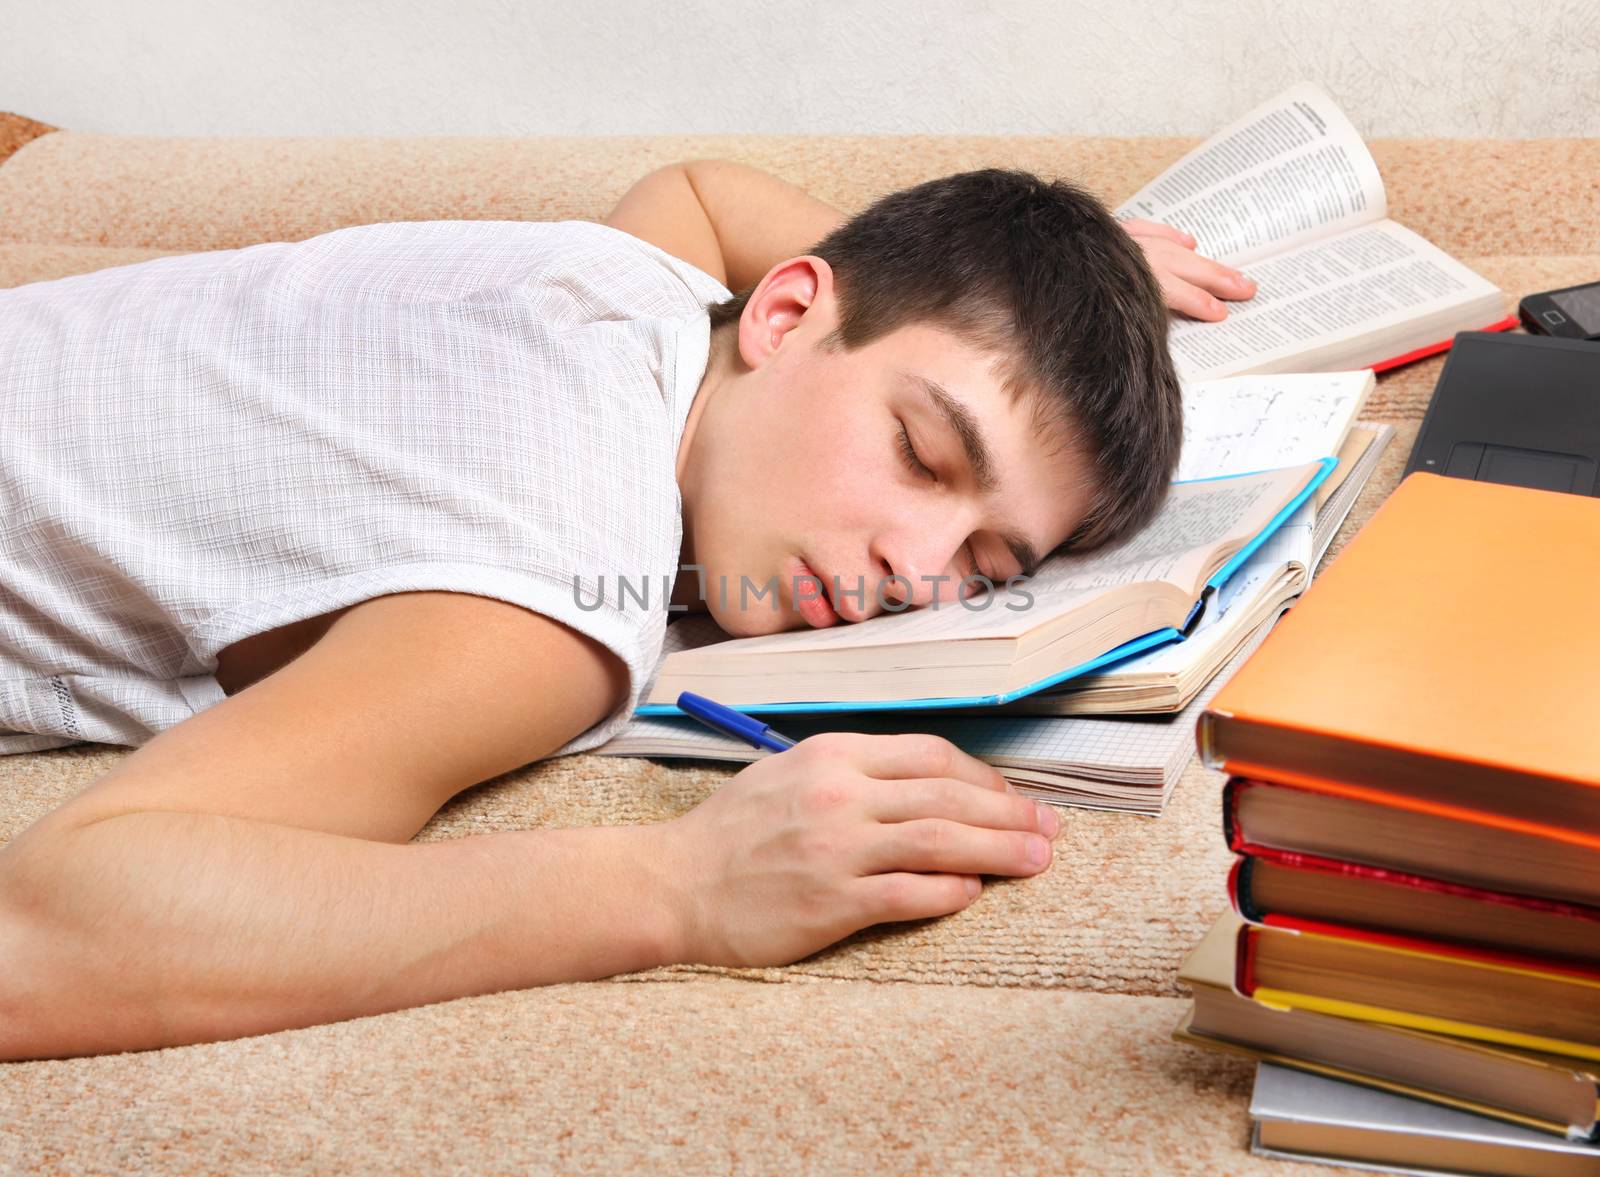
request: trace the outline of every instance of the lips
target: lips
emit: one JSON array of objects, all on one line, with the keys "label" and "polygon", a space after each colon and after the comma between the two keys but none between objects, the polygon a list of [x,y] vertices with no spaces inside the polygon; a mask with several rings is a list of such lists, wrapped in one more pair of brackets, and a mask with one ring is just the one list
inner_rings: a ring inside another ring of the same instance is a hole
[{"label": "lips", "polygon": [[[824,628],[836,624],[840,619],[830,602],[828,581],[820,574],[816,572],[803,560],[796,560],[797,569],[792,586],[796,610],[807,624],[815,628]],[[810,577],[815,581],[815,588],[808,586],[804,579]],[[815,595],[819,589],[821,595]]]}]

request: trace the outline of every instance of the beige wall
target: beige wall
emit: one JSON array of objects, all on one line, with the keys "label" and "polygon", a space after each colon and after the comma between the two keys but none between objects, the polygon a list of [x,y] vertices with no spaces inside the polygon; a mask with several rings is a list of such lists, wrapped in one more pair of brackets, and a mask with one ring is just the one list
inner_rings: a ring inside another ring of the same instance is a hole
[{"label": "beige wall", "polygon": [[1600,135],[1600,4],[1593,0],[1348,0],[1204,0],[1192,4],[1067,0],[882,0],[872,3],[699,0],[562,0],[137,0],[6,0],[0,39],[0,106],[73,129],[150,134],[528,134],[715,132],[1205,134],[1302,77],[1320,81],[1368,135],[1527,136]]}]

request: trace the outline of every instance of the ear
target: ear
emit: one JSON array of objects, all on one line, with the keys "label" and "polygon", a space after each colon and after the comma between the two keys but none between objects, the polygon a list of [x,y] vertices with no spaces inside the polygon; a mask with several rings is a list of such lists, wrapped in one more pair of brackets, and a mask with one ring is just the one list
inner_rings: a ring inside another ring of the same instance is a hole
[{"label": "ear", "polygon": [[804,334],[820,340],[837,325],[831,266],[823,258],[807,255],[780,262],[771,269],[751,293],[738,324],[738,348],[744,363],[752,369],[762,366],[775,354],[792,332],[804,325]]}]

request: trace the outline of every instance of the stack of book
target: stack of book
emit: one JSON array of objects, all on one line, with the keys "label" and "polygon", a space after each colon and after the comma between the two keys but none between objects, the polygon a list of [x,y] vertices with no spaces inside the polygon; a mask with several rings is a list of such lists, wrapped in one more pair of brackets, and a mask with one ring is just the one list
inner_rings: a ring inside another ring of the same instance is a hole
[{"label": "stack of book", "polygon": [[[1184,1042],[1258,1057],[1257,1144],[1263,1151],[1313,1153],[1324,1159],[1507,1173],[1600,1173],[1600,633],[1591,621],[1600,574],[1600,499],[1419,473],[1409,476],[1203,712],[1196,733],[1202,759],[1229,774],[1223,798],[1225,836],[1236,857],[1228,879],[1229,909],[1188,957],[1180,973],[1195,1001],[1174,1035]],[[1281,1076],[1277,1067],[1321,1075],[1331,1088]],[[1417,1099],[1457,1110],[1451,1117],[1417,1110]],[[1375,1090],[1348,1095],[1349,1082]]]},{"label": "stack of book", "polygon": [[1241,268],[1258,282],[1253,298],[1233,303],[1221,323],[1174,317],[1168,339],[1184,388],[1185,435],[1182,467],[1166,508],[1141,534],[1109,551],[1052,558],[1017,592],[986,594],[983,612],[954,607],[881,616],[853,625],[732,640],[705,615],[688,615],[670,624],[662,657],[634,723],[597,751],[601,754],[750,760],[757,751],[684,718],[674,703],[684,689],[756,714],[795,739],[830,729],[937,732],[996,765],[1023,791],[1043,800],[1158,815],[1193,753],[1193,725],[1210,699],[1308,582],[1394,432],[1390,426],[1354,424],[1378,371],[1444,349],[1458,330],[1512,327],[1504,292],[1391,218],[1376,164],[1352,123],[1317,85],[1302,82],[1259,106],[1178,160],[1118,208],[1117,216],[1162,221],[1190,232],[1199,252]]}]

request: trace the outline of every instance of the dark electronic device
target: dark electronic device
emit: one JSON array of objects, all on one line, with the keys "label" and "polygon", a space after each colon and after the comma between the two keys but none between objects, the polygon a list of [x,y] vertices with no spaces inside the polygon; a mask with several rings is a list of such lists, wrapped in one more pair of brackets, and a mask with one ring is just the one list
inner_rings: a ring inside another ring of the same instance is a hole
[{"label": "dark electronic device", "polygon": [[1600,348],[1584,341],[1482,332],[1464,332],[1457,334],[1429,404],[1404,474],[1422,471],[1475,480],[1600,496]]},{"label": "dark electronic device", "polygon": [[1529,331],[1559,338],[1600,341],[1600,281],[1533,294],[1522,299],[1519,305],[1519,318]]}]

